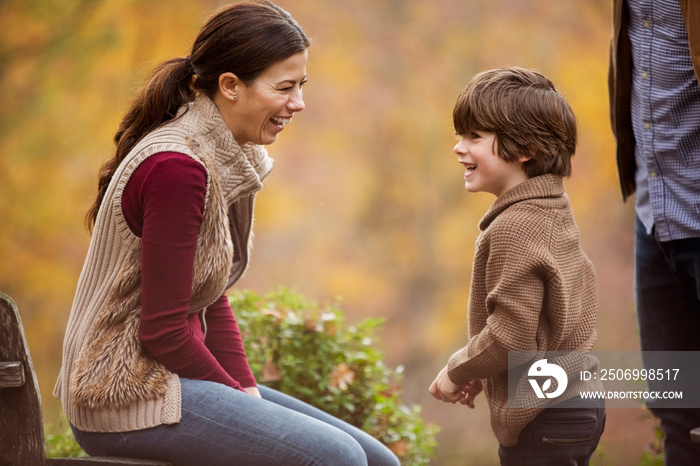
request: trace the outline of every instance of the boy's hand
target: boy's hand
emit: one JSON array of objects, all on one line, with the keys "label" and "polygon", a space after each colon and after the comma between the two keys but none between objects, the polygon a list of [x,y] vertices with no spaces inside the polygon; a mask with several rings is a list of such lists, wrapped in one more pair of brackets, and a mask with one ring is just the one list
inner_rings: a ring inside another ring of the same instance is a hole
[{"label": "boy's hand", "polygon": [[462,392],[463,397],[458,401],[462,404],[472,409],[475,407],[474,400],[479,393],[483,390],[483,385],[481,381],[477,379],[469,383]]},{"label": "boy's hand", "polygon": [[446,402],[455,403],[465,397],[463,390],[467,388],[454,384],[449,378],[447,365],[440,372],[430,386],[429,391],[434,398]]}]

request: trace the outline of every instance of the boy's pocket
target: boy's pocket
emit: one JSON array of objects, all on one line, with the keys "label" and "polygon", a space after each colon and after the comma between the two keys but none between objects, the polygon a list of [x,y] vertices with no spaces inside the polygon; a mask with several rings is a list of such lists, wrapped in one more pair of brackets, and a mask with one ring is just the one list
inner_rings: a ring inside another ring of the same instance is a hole
[{"label": "boy's pocket", "polygon": [[554,421],[550,420],[535,421],[534,427],[535,439],[540,445],[543,463],[561,458],[578,458],[588,456],[595,441],[597,419],[588,419],[586,420]]}]

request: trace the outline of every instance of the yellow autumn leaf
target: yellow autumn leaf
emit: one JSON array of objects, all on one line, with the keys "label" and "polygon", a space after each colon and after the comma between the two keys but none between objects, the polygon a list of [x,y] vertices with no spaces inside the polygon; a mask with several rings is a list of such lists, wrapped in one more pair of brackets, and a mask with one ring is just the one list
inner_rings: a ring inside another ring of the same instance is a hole
[{"label": "yellow autumn leaf", "polygon": [[262,369],[263,377],[263,382],[273,382],[281,380],[281,374],[272,359],[267,359]]},{"label": "yellow autumn leaf", "polygon": [[261,311],[262,315],[270,316],[274,317],[279,320],[282,320],[283,316],[278,310],[266,308]]},{"label": "yellow autumn leaf", "polygon": [[310,332],[315,332],[319,331],[319,327],[317,323],[314,319],[308,318],[307,317],[304,321],[304,327]]},{"label": "yellow autumn leaf", "polygon": [[390,442],[387,446],[392,452],[398,456],[405,456],[406,452],[406,442],[402,439],[396,441]]},{"label": "yellow autumn leaf", "polygon": [[338,388],[342,390],[347,389],[348,385],[352,383],[354,379],[355,372],[350,369],[346,363],[340,363],[332,370],[331,377],[330,386],[334,388]]}]

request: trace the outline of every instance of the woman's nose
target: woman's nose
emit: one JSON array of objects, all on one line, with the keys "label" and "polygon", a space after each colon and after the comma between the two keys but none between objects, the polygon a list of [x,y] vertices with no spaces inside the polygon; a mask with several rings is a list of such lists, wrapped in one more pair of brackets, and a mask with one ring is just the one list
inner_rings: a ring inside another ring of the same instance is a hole
[{"label": "woman's nose", "polygon": [[305,109],[305,104],[303,98],[303,93],[299,90],[291,94],[290,99],[288,106],[290,110],[294,112],[299,112]]}]

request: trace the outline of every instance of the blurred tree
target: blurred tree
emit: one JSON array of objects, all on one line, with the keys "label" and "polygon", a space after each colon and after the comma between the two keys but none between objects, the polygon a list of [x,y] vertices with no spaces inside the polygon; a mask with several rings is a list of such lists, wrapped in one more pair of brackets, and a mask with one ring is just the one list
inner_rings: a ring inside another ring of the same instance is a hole
[{"label": "blurred tree", "polygon": [[[16,299],[22,311],[29,338],[37,342],[32,349],[38,362],[37,370],[45,395],[49,393],[58,370],[63,331],[89,238],[83,222],[85,212],[95,194],[98,168],[113,150],[111,139],[133,90],[139,86],[155,62],[166,56],[184,53],[183,45],[199,27],[205,8],[183,0],[168,1],[169,9],[159,12],[155,3],[134,1],[106,2],[98,0],[48,1],[5,0],[0,6],[0,98],[3,104],[0,114],[0,219],[3,225],[0,240],[0,288]],[[45,396],[48,405],[52,406],[52,397]]]}]

